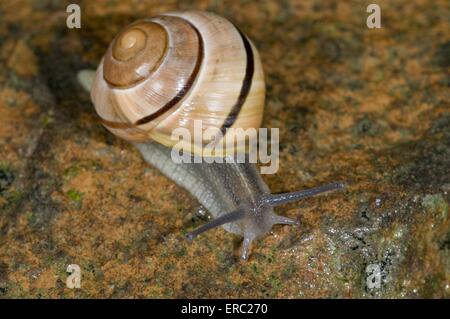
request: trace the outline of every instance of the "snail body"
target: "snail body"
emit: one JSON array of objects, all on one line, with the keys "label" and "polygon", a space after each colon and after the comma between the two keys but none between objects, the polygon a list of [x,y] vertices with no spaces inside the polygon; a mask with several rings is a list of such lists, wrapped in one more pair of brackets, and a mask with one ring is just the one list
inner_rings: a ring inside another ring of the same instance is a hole
[{"label": "snail body", "polygon": [[[264,77],[258,51],[248,38],[228,20],[213,13],[197,11],[174,12],[135,22],[119,33],[111,43],[96,72],[82,70],[79,74],[80,83],[91,92],[91,98],[103,125],[114,134],[129,141],[136,146],[146,161],[193,195],[215,218],[187,235],[190,240],[209,229],[221,226],[227,231],[244,237],[241,259],[248,257],[251,242],[269,232],[274,224],[299,224],[296,220],[274,214],[273,206],[278,205],[341,188],[343,184],[335,183],[303,191],[281,194],[272,194],[253,163],[238,163],[232,160],[232,154],[242,152],[237,143],[226,145],[213,155],[231,159],[225,162],[177,163],[172,160],[171,151],[177,141],[170,138],[174,128],[184,128],[193,132],[195,121],[200,121],[206,129],[211,128],[223,134],[230,128],[259,128],[262,120],[265,95]],[[182,148],[193,154],[201,154],[206,141],[199,143],[188,140]]]},{"label": "snail body", "polygon": [[189,234],[187,238],[192,239],[202,232],[213,227],[221,225],[227,231],[244,237],[244,246],[241,257],[247,259],[250,243],[255,239],[269,232],[273,225],[277,223],[296,224],[297,222],[288,218],[276,215],[273,211],[273,207],[263,205],[262,200],[266,196],[270,195],[270,190],[261,177],[255,165],[251,163],[174,163],[171,159],[171,149],[159,143],[151,142],[136,145],[146,162],[150,164],[172,180],[178,185],[189,191],[214,218],[210,223]]}]

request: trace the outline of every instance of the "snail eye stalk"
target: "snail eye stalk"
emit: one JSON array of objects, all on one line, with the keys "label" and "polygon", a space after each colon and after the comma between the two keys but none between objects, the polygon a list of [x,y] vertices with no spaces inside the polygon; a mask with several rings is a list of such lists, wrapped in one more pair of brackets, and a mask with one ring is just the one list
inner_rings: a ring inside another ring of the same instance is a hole
[{"label": "snail eye stalk", "polygon": [[342,183],[333,183],[331,184],[323,185],[321,186],[305,190],[293,192],[277,194],[270,194],[263,198],[263,205],[271,206],[273,207],[292,202],[297,201],[301,199],[314,196],[319,195],[333,191],[339,190],[345,188],[345,185]]}]

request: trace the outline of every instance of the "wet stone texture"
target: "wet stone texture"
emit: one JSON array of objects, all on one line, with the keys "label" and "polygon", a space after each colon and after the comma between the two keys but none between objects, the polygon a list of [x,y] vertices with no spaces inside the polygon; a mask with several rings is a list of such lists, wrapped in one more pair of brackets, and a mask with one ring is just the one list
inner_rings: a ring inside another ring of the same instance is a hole
[{"label": "wet stone texture", "polygon": [[[450,235],[449,202],[450,180],[450,33],[448,1],[378,1],[382,9],[382,29],[371,30],[366,27],[366,7],[362,1],[227,1],[163,2],[156,4],[152,1],[82,1],[82,29],[68,30],[65,25],[67,1],[34,1],[2,1],[0,5],[0,297],[76,297],[257,297],[285,298],[338,297],[450,297]],[[238,256],[241,239],[220,229],[205,234],[190,244],[185,239],[186,232],[206,222],[193,198],[154,169],[145,165],[137,151],[105,130],[100,124],[88,96],[76,82],[76,71],[95,67],[113,36],[124,26],[136,19],[171,10],[192,8],[215,11],[230,19],[246,32],[260,50],[267,80],[267,100],[263,126],[280,128],[280,169],[277,174],[263,177],[274,192],[291,191],[342,180],[349,185],[345,191],[276,208],[278,212],[300,220],[300,227],[276,226],[270,234],[255,244],[248,262],[240,262]],[[82,270],[81,289],[70,290],[66,286],[68,264],[78,264]]]}]

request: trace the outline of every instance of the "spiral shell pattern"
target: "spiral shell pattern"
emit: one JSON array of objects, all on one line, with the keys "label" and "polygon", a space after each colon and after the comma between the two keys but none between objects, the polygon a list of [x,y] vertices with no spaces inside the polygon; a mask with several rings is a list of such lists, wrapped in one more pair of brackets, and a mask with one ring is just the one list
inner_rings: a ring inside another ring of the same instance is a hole
[{"label": "spiral shell pattern", "polygon": [[[167,13],[152,18],[140,20],[130,25],[117,35],[111,43],[97,70],[91,93],[92,100],[104,126],[116,135],[129,141],[142,142],[154,140],[169,147],[178,142],[170,137],[174,128],[187,128],[194,136],[194,121],[201,121],[203,130],[213,127],[221,131],[225,135],[228,128],[259,128],[262,120],[265,95],[264,76],[258,51],[247,37],[229,21],[213,13],[197,11]],[[198,145],[191,148],[196,153]]]}]

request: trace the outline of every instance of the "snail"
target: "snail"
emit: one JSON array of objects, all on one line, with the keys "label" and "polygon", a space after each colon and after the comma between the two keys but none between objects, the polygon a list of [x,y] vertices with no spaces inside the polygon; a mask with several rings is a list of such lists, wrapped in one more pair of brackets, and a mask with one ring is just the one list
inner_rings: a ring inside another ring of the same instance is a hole
[{"label": "snail", "polygon": [[[180,127],[192,130],[195,121],[201,121],[204,127],[214,128],[225,134],[229,128],[260,128],[265,100],[265,81],[259,53],[247,36],[228,20],[214,13],[198,11],[184,11],[167,13],[134,22],[119,33],[110,44],[96,71],[83,70],[78,73],[78,79],[82,86],[91,93],[91,99],[103,125],[115,135],[128,141],[137,147],[146,162],[152,165],[177,184],[190,192],[215,218],[189,233],[187,237],[190,241],[205,231],[221,226],[228,232],[244,236],[240,258],[247,259],[252,241],[268,233],[275,224],[299,225],[297,220],[274,214],[274,207],[304,198],[344,188],[343,183],[333,183],[306,190],[280,194],[272,194],[253,163],[223,162],[175,163],[170,156],[175,143],[170,132]],[[205,146],[192,143],[190,150],[193,156]],[[230,149],[237,148],[234,143],[223,152],[213,155],[226,157]]]}]

